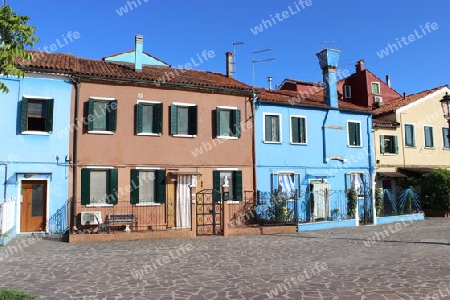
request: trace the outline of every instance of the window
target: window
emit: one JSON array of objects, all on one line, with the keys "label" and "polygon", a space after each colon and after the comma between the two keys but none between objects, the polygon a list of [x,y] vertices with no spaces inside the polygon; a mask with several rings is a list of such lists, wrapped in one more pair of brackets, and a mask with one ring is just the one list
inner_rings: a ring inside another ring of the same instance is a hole
[{"label": "window", "polygon": [[344,97],[347,98],[351,98],[351,86],[345,85],[344,86]]},{"label": "window", "polygon": [[384,154],[385,153],[394,154],[398,154],[398,145],[397,136],[387,135],[380,135],[380,153]]},{"label": "window", "polygon": [[88,114],[87,118],[88,122],[88,132],[115,132],[116,128],[117,110],[117,100],[113,99],[99,98],[90,98],[88,102]]},{"label": "window", "polygon": [[425,145],[425,147],[430,148],[434,147],[433,131],[433,127],[429,126],[424,126]]},{"label": "window", "polygon": [[443,146],[445,149],[449,149],[450,148],[449,141],[449,128],[442,128],[443,142]]},{"label": "window", "polygon": [[415,147],[414,129],[414,125],[409,124],[405,124],[405,146],[408,147]]},{"label": "window", "polygon": [[360,198],[364,197],[365,193],[365,181],[364,174],[362,173],[352,173],[351,172],[350,177],[351,188],[355,190]]},{"label": "window", "polygon": [[286,195],[291,198],[295,196],[296,192],[300,191],[300,174],[295,174],[294,172],[283,171],[271,174],[272,177],[271,180],[272,183],[271,192],[276,193],[282,193]]},{"label": "window", "polygon": [[233,137],[240,138],[240,132],[241,114],[240,110],[235,108],[217,107],[216,110],[216,137]]},{"label": "window", "polygon": [[35,132],[44,132],[51,133],[53,130],[53,113],[54,99],[27,98],[23,97],[21,105],[21,118],[20,122],[21,126],[21,133],[28,131]]},{"label": "window", "polygon": [[357,147],[361,146],[361,129],[360,122],[350,122],[349,120],[348,125],[348,138],[349,146],[352,146]]},{"label": "window", "polygon": [[380,83],[376,82],[372,82],[372,94],[379,95],[380,95]]},{"label": "window", "polygon": [[191,136],[195,136],[197,133],[197,105],[184,105],[172,104],[171,107],[171,127],[170,127],[172,135]]},{"label": "window", "polygon": [[264,115],[264,142],[272,142],[277,143],[281,142],[281,136],[280,119],[280,115]]},{"label": "window", "polygon": [[163,108],[162,103],[144,102],[139,101],[137,107],[136,130],[137,134],[151,134],[160,135],[162,132],[162,124]]},{"label": "window", "polygon": [[81,171],[81,205],[113,205],[117,204],[118,197],[117,193],[118,189],[118,169],[105,169],[83,168]]},{"label": "window", "polygon": [[130,203],[133,204],[148,205],[160,203],[165,203],[165,170],[148,170],[132,169],[130,176],[130,184],[131,188],[130,197]]},{"label": "window", "polygon": [[234,171],[228,170],[214,170],[213,173],[213,190],[214,188],[213,198],[215,202],[220,202],[222,198],[221,196],[222,190],[222,186],[225,182],[225,177],[228,181],[229,189],[229,200],[234,201],[242,201],[242,171],[238,170]]},{"label": "window", "polygon": [[305,117],[297,116],[291,116],[291,143],[298,144],[305,144],[307,143],[306,134],[306,119]]}]

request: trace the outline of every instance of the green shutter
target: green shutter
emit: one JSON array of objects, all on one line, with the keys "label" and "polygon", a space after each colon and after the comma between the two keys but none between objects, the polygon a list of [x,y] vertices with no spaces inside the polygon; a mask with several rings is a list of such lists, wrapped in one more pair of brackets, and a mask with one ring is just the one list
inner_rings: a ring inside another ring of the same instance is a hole
[{"label": "green shutter", "polygon": [[220,123],[221,125],[220,118],[220,113],[221,109],[220,108],[216,108],[216,132],[215,130],[216,134],[216,138],[218,136],[220,136],[220,131],[221,133],[220,127],[221,129]]},{"label": "green shutter", "polygon": [[130,195],[130,204],[135,204],[139,203],[139,170],[135,169],[131,169],[130,172],[130,184],[131,188]]},{"label": "green shutter", "polygon": [[235,199],[232,199],[238,201],[242,201],[242,194],[243,190],[242,185],[242,171],[238,170],[233,172],[233,176],[234,188],[233,186]]},{"label": "green shutter", "polygon": [[45,127],[45,131],[51,133],[53,130],[53,115],[54,103],[54,99],[50,99],[46,101],[46,112]]},{"label": "green shutter", "polygon": [[155,173],[155,202],[158,203],[165,203],[166,186],[165,181],[166,181],[166,177],[165,170],[156,170]]},{"label": "green shutter", "polygon": [[82,168],[84,169],[81,169],[81,205],[86,205],[90,204],[90,172],[91,170],[86,168]]},{"label": "green shutter", "polygon": [[[117,118],[117,100],[113,100],[108,103],[109,113],[109,126],[108,131],[116,132]],[[116,108],[112,110],[112,106]]]},{"label": "green shutter", "polygon": [[222,193],[220,181],[220,171],[214,170],[213,173],[213,201],[216,202],[220,202],[221,200],[221,193]]},{"label": "green shutter", "polygon": [[143,103],[141,102],[136,105],[136,132],[137,134],[142,133],[143,119]]},{"label": "green shutter", "polygon": [[394,153],[397,154],[398,154],[398,143],[397,136],[393,136],[393,141]]},{"label": "green shutter", "polygon": [[265,126],[265,134],[264,141],[272,141],[272,134],[271,129],[272,131],[271,120],[271,116],[267,115],[266,114],[264,122]]},{"label": "green shutter", "polygon": [[88,131],[92,131],[93,130],[93,126],[94,122],[93,123],[94,111],[94,99],[90,98],[88,102],[88,114],[87,118],[88,122],[87,127]]},{"label": "green shutter", "polygon": [[190,107],[189,108],[189,114],[188,118],[189,122],[188,129],[189,132],[187,133],[190,135],[196,135],[197,133],[197,115],[198,109],[197,111],[197,106],[192,106]]},{"label": "green shutter", "polygon": [[299,132],[299,118],[297,117],[291,117],[292,136],[292,142],[295,143],[300,143]]},{"label": "green shutter", "polygon": [[241,136],[241,126],[240,128],[241,122],[241,111],[239,110],[236,110],[232,111],[233,122],[234,128],[234,136],[240,138]]},{"label": "green shutter", "polygon": [[171,105],[171,122],[170,131],[171,135],[175,135],[178,134],[178,115],[177,106],[175,105]]},{"label": "green shutter", "polygon": [[21,107],[21,117],[20,121],[21,131],[22,132],[27,130],[27,118],[28,104],[28,100],[27,98],[23,98],[22,100]]},{"label": "green shutter", "polygon": [[111,204],[116,205],[118,202],[118,170],[116,169],[112,169],[108,171],[109,175],[109,185],[107,199],[107,204]]},{"label": "green shutter", "polygon": [[380,153],[383,154],[385,153],[385,142],[384,135],[380,135]]},{"label": "green shutter", "polygon": [[162,134],[162,130],[163,112],[163,104],[161,103],[159,103],[154,105],[154,133],[161,134]]}]

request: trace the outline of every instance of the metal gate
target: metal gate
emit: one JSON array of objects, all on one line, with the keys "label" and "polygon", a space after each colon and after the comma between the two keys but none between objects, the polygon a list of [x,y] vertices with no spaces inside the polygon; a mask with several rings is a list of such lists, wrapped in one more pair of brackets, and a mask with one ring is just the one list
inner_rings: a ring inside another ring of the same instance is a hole
[{"label": "metal gate", "polygon": [[218,201],[214,201],[216,197],[216,199],[221,199],[220,192],[212,189],[206,189],[201,191],[196,194],[196,198],[197,202],[196,209],[197,236],[212,235],[223,235],[222,220],[223,216],[222,203]]}]

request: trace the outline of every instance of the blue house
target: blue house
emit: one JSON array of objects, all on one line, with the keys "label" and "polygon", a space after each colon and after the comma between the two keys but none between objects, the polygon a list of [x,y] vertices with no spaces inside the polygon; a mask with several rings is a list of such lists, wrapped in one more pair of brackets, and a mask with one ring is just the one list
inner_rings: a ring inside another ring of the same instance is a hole
[{"label": "blue house", "polygon": [[[0,132],[0,199],[1,233],[12,235],[19,233],[25,234],[38,232],[55,233],[60,229],[67,227],[67,212],[61,210],[67,202],[68,193],[69,171],[68,163],[69,159],[70,111],[72,92],[72,84],[67,76],[40,74],[31,69],[27,70],[26,78],[0,78],[3,83],[9,88],[9,93],[0,94],[0,101],[2,105],[0,112],[0,124],[3,128]],[[37,64],[31,61],[30,65]]]},{"label": "blue house", "polygon": [[[288,221],[298,223],[298,229],[301,230],[358,225],[360,221],[367,224],[373,220],[374,204],[372,193],[374,170],[372,132],[372,119],[370,108],[360,106],[338,99],[336,84],[336,70],[340,51],[326,49],[317,54],[323,74],[323,83],[306,95],[290,90],[259,90],[255,100],[255,146],[256,158],[255,162],[259,218],[277,220]],[[359,205],[355,205],[354,213],[348,210],[347,194],[350,189],[355,189]],[[273,208],[280,204],[285,207],[277,212],[276,216]]]}]

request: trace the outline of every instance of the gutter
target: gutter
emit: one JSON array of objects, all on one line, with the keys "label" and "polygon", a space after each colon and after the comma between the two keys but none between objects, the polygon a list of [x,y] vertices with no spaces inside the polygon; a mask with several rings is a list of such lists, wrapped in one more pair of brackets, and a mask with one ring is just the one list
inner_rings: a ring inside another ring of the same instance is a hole
[{"label": "gutter", "polygon": [[[77,188],[78,181],[77,178],[77,165],[78,157],[77,153],[78,143],[78,125],[72,127],[74,128],[73,134],[72,155],[73,155],[72,160],[72,191],[71,214],[71,218],[68,222],[71,224],[71,228],[76,225],[77,214],[76,210]],[[74,109],[74,124],[78,124],[78,111],[79,99],[80,81],[76,78],[71,78],[74,85],[75,90]]]}]

